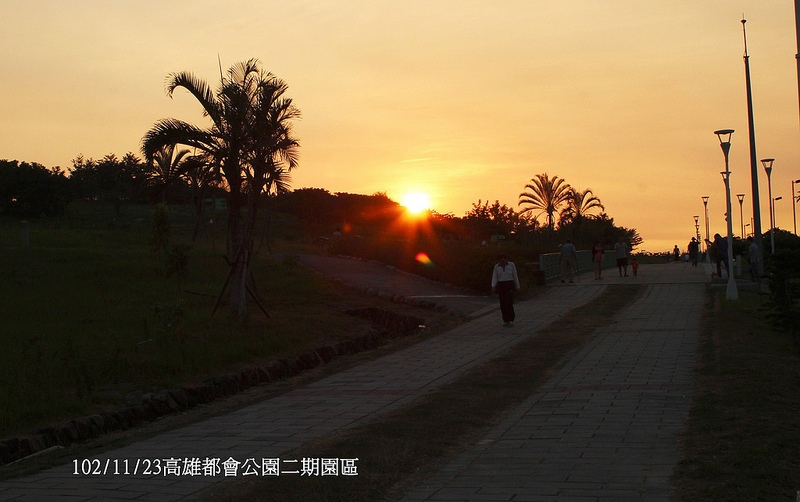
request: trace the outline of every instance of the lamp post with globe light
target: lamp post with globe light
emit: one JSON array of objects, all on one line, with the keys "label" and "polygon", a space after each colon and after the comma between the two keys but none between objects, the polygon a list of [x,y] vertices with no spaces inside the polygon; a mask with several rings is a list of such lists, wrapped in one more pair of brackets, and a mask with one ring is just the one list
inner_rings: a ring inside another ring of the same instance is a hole
[{"label": "lamp post with globe light", "polygon": [[743,209],[743,203],[745,196],[745,194],[737,194],[737,197],[739,201],[740,207],[740,219],[742,228],[741,237],[744,241],[745,237],[744,232]]},{"label": "lamp post with globe light", "polygon": [[731,145],[730,139],[734,129],[723,129],[714,131],[718,138],[724,155],[725,165],[725,171],[721,172],[726,187],[727,231],[727,241],[728,247],[727,252],[728,256],[727,267],[728,280],[726,292],[726,298],[729,300],[738,300],[738,292],[735,279],[732,274],[733,270],[733,250],[731,206],[730,185],[729,154]]},{"label": "lamp post with globe light", "polygon": [[770,231],[771,249],[771,253],[775,253],[774,236],[773,232],[774,224],[773,202],[772,200],[771,173],[773,168],[774,158],[766,158],[761,160],[762,165],[763,165],[767,175],[768,179],[768,189],[770,204]]},{"label": "lamp post with globe light", "polygon": [[698,259],[697,253],[699,253],[701,249],[701,238],[700,234],[699,215],[693,216],[695,227],[695,236],[697,243],[697,250],[696,250],[692,261],[692,265],[696,266]]}]

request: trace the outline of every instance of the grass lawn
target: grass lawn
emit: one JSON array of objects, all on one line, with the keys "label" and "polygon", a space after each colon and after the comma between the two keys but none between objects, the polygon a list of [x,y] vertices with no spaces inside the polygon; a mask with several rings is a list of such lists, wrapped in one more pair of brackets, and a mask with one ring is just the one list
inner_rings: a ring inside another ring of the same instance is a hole
[{"label": "grass lawn", "polygon": [[121,406],[128,391],[172,387],[298,353],[338,340],[363,334],[369,322],[342,313],[348,308],[365,306],[364,298],[329,283],[294,265],[294,259],[270,258],[263,248],[256,261],[253,275],[270,318],[250,301],[247,321],[239,328],[231,313],[223,306],[211,317],[213,303],[227,276],[228,268],[221,256],[221,237],[217,236],[214,250],[209,236],[189,252],[187,275],[164,275],[164,258],[150,250],[148,221],[146,212],[112,224],[90,225],[83,221],[31,221],[29,248],[21,247],[19,221],[0,221],[0,316],[3,320],[0,355],[4,381],[0,389],[0,438],[23,433],[63,420]]},{"label": "grass lawn", "polygon": [[710,307],[700,341],[694,400],[683,441],[684,456],[678,466],[673,481],[677,489],[677,500],[730,501],[794,500],[800,486],[800,356],[789,335],[775,331],[764,319],[763,301],[756,293],[740,292],[739,302],[725,302],[723,291],[711,291]]}]

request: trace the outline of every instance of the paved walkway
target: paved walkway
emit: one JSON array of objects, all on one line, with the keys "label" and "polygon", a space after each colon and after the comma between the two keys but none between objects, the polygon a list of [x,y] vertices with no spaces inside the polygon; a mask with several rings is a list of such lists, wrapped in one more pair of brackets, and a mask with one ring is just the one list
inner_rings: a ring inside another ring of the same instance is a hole
[{"label": "paved walkway", "polygon": [[405,300],[419,300],[429,302],[458,314],[477,317],[498,308],[497,299],[486,296],[476,295],[451,285],[447,285],[419,276],[399,271],[395,268],[384,264],[356,259],[315,255],[302,255],[299,260],[303,265],[345,285],[359,290],[389,297],[398,296]]},{"label": "paved walkway", "polygon": [[[688,409],[697,319],[702,298],[702,286],[683,283],[706,281],[702,270],[676,264],[642,267],[638,278],[617,279],[680,284],[651,284],[645,297],[623,315],[614,329],[598,333],[598,338],[553,380],[542,394],[532,397],[465,457],[408,496],[413,500],[535,500],[540,495],[615,495],[646,493],[667,496],[667,478],[676,457],[674,441]],[[518,319],[514,329],[503,329],[496,313],[481,317],[444,334],[267,401],[87,459],[0,484],[0,501],[96,501],[119,500],[168,501],[186,499],[225,479],[225,460],[244,462],[237,470],[240,476],[254,458],[263,467],[263,459],[280,459],[282,473],[292,464],[280,456],[306,442],[398,408],[514,346],[571,309],[590,301],[614,280],[610,273],[608,279],[550,288],[544,295],[517,305]],[[466,479],[482,479],[480,485],[463,486]],[[213,459],[219,459],[219,472],[213,472]],[[145,466],[159,474],[143,475]]]},{"label": "paved walkway", "polygon": [[619,314],[613,325],[598,330],[593,341],[578,354],[536,394],[521,405],[471,449],[408,495],[404,501],[453,501],[457,500],[504,501],[534,501],[563,500],[578,501],[669,500],[671,495],[669,478],[678,459],[677,440],[688,414],[692,389],[699,318],[704,299],[702,283],[708,280],[703,268],[677,263],[642,268],[638,278],[621,278],[615,273],[606,273],[603,282],[643,281],[649,284],[645,295]]}]

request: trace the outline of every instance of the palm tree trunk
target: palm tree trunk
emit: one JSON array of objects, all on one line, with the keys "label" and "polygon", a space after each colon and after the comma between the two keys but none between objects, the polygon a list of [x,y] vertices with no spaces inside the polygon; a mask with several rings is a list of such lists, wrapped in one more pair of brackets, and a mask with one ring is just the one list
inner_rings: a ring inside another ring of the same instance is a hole
[{"label": "palm tree trunk", "polygon": [[[230,306],[236,312],[239,324],[243,321],[246,313],[246,284],[247,272],[250,255],[249,245],[242,230],[241,214],[242,204],[241,181],[231,184],[228,205],[228,237],[227,248],[228,256],[236,257],[230,264],[232,270],[231,281]],[[237,178],[229,177],[229,181]]]}]

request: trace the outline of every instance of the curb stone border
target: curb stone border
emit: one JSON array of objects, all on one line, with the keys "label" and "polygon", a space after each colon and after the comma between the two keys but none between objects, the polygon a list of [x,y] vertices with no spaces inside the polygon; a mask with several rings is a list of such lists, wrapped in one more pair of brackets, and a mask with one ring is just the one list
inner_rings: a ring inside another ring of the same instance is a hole
[{"label": "curb stone border", "polygon": [[370,320],[373,325],[361,335],[306,351],[292,358],[282,358],[265,365],[251,365],[239,371],[209,378],[201,382],[171,389],[161,389],[146,393],[140,390],[127,394],[124,407],[73,419],[55,425],[43,427],[33,433],[0,440],[0,466],[17,462],[27,457],[55,448],[63,448],[90,440],[109,433],[126,430],[171,414],[192,409],[199,405],[208,403],[234,395],[249,388],[284,380],[329,363],[340,357],[367,351],[383,345],[394,339],[410,336],[423,324],[423,320],[412,316],[403,315],[375,308],[349,310],[345,313]]}]

